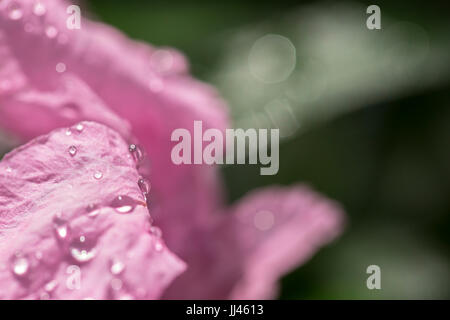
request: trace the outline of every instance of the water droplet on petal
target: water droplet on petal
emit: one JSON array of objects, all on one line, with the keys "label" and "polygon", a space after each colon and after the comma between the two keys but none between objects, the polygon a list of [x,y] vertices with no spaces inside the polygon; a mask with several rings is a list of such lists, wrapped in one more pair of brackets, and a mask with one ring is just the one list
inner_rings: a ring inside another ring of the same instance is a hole
[{"label": "water droplet on petal", "polygon": [[86,209],[88,217],[94,218],[95,217],[100,213],[101,209],[96,206],[98,205],[90,204]]},{"label": "water droplet on petal", "polygon": [[147,196],[150,191],[150,185],[147,179],[143,178],[141,178],[138,180],[138,184],[139,188],[144,195]]},{"label": "water droplet on petal", "polygon": [[163,243],[162,245],[161,240],[157,240],[154,247],[157,252],[159,252],[163,250]]},{"label": "water droplet on petal", "polygon": [[62,73],[66,71],[66,65],[64,63],[60,62],[58,64],[57,62],[55,69],[58,73]]},{"label": "water droplet on petal", "polygon": [[132,144],[129,146],[129,150],[133,157],[134,161],[138,164],[143,160],[144,156],[144,155],[141,149],[138,145],[134,144]]},{"label": "water droplet on petal", "polygon": [[151,233],[157,237],[160,238],[162,237],[162,233],[161,229],[155,226],[151,226],[153,227],[150,227],[150,233]]},{"label": "water droplet on petal", "polygon": [[40,2],[38,2],[34,5],[33,10],[33,12],[35,15],[40,16],[44,15],[46,13],[46,9],[45,5]]},{"label": "water droplet on petal", "polygon": [[71,244],[70,247],[70,253],[73,258],[78,262],[82,263],[87,262],[93,259],[96,255],[96,251],[94,247],[95,246],[95,242],[86,238],[85,236],[81,236],[79,237],[74,239]]},{"label": "water droplet on petal", "polygon": [[68,118],[72,119],[76,118],[79,114],[80,112],[80,108],[78,104],[71,102],[69,102],[64,104],[61,106],[62,112],[61,110],[62,115]]},{"label": "water droplet on petal", "polygon": [[14,2],[10,4],[9,8],[9,12],[8,14],[10,19],[13,20],[18,20],[22,18],[23,14],[23,12],[20,5],[18,3]]},{"label": "water droplet on petal", "polygon": [[45,285],[45,289],[47,292],[51,292],[58,286],[58,282],[55,280],[53,280],[49,282]]},{"label": "water droplet on petal", "polygon": [[29,263],[27,259],[26,258],[19,255],[19,256],[16,255],[13,260],[12,263],[12,270],[14,274],[18,276],[22,276],[26,275],[29,269]]},{"label": "water droplet on petal", "polygon": [[26,23],[24,26],[24,31],[28,33],[30,33],[34,31],[34,28],[32,24],[30,23]]},{"label": "water droplet on petal", "polygon": [[50,299],[50,295],[46,292],[44,292],[40,294],[40,300],[48,300]]},{"label": "water droplet on petal", "polygon": [[111,207],[115,208],[116,211],[120,213],[129,213],[133,211],[136,205],[136,201],[130,197],[126,196],[119,196],[113,200],[111,204]]},{"label": "water droplet on petal", "polygon": [[70,155],[73,156],[75,156],[77,152],[77,148],[74,146],[69,147],[69,151],[68,149]]},{"label": "water droplet on petal", "polygon": [[98,180],[102,179],[103,175],[103,173],[99,171],[97,171],[94,173],[94,177],[97,181]]},{"label": "water droplet on petal", "polygon": [[81,132],[85,129],[84,128],[83,124],[79,124],[76,126],[76,130],[79,132]]},{"label": "water droplet on petal", "polygon": [[117,275],[121,273],[124,269],[125,267],[124,262],[123,264],[120,260],[114,259],[110,261],[112,262],[111,263],[110,270],[112,274]]},{"label": "water droplet on petal", "polygon": [[53,219],[53,224],[56,235],[59,240],[63,240],[66,239],[69,233],[69,226],[67,220],[63,219],[60,215],[56,215]]},{"label": "water droplet on petal", "polygon": [[122,281],[119,279],[115,278],[111,280],[111,288],[116,291],[120,290],[122,287]]},{"label": "water droplet on petal", "polygon": [[56,37],[58,33],[58,31],[55,27],[51,26],[48,26],[45,31],[46,36],[50,39],[52,39]]},{"label": "water droplet on petal", "polygon": [[71,129],[67,129],[66,131],[66,135],[68,136],[72,135],[72,133]]},{"label": "water droplet on petal", "polygon": [[81,262],[87,262],[94,258],[95,256],[95,250],[90,251],[84,250],[80,250],[76,248],[71,248],[71,250],[70,251],[72,256],[76,261]]}]

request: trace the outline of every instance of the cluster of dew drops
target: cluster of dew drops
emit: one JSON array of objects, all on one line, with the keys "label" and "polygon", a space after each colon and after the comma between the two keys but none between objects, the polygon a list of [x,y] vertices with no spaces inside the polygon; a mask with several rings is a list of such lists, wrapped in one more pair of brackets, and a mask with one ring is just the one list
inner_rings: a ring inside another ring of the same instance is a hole
[{"label": "cluster of dew drops", "polygon": [[[165,87],[162,77],[156,75],[152,72],[169,74],[174,64],[174,57],[172,53],[164,49],[158,49],[151,55],[150,60],[151,70],[148,83],[148,89],[154,93],[157,94],[163,91]],[[64,32],[53,25],[48,24],[43,27],[39,24],[35,24],[31,21],[26,21],[23,26],[25,32],[29,34],[42,34],[48,39],[55,42],[59,46],[65,46],[69,41],[68,34]],[[16,22],[23,20],[24,14],[24,10],[19,0],[12,0],[5,9],[9,19]],[[36,0],[32,9],[33,15],[42,22],[47,12],[46,6],[40,1]],[[0,80],[0,94],[11,91],[15,87],[15,83],[9,79]],[[61,61],[57,61],[54,68],[57,73],[62,74],[68,70],[65,62]],[[94,63],[98,58],[93,55],[85,57],[88,63]],[[68,115],[73,111],[68,109]]]},{"label": "cluster of dew drops", "polygon": [[[30,34],[39,33],[43,33],[47,39],[57,41],[58,45],[66,45],[70,39],[67,34],[59,30],[54,25],[48,24],[43,27],[38,23],[34,23],[32,19],[29,21],[23,21],[24,29],[25,32]],[[25,10],[19,0],[13,0],[5,8],[7,17],[12,21],[22,21],[23,20]],[[47,13],[47,8],[43,2],[36,0],[32,8],[32,14],[38,19],[43,19]],[[0,92],[11,90],[13,83],[9,80],[5,79],[0,82]],[[55,67],[56,72],[61,73],[66,72],[66,65],[62,62],[58,62]]]},{"label": "cluster of dew drops", "polygon": [[[24,10],[19,0],[12,0],[6,8],[9,19],[14,21],[18,21],[22,19],[24,15]],[[59,43],[63,44],[67,42],[67,35],[60,33],[56,27],[52,25],[47,25],[44,29],[45,36],[51,39],[57,38]],[[40,1],[36,0],[32,8],[32,13],[37,17],[43,17],[47,14],[47,9],[45,5]],[[29,33],[34,32],[38,32],[42,29],[32,24],[31,22],[26,22],[24,25],[24,31]]]},{"label": "cluster of dew drops", "polygon": [[[24,31],[29,34],[36,34],[40,33],[44,34],[47,39],[56,41],[58,45],[65,46],[69,41],[68,34],[63,32],[53,25],[49,24],[42,27],[38,24],[34,24],[32,21],[24,22]],[[165,50],[158,50],[151,56],[151,61],[154,61],[155,68],[160,72],[170,72],[173,64],[173,55],[169,52]],[[22,21],[24,16],[24,9],[19,0],[12,0],[5,9],[8,18],[12,21]],[[161,78],[153,75],[150,79],[148,85],[149,89],[156,94],[164,90],[164,84]],[[47,13],[47,9],[44,3],[38,0],[36,0],[32,8],[33,15],[38,19],[43,19]],[[14,83],[9,80],[5,79],[0,82],[0,93],[9,91],[14,87]],[[66,72],[67,68],[65,62],[58,61],[55,65],[55,71],[61,74]],[[94,60],[97,58],[91,57],[87,57],[88,60]]]},{"label": "cluster of dew drops", "polygon": [[[68,244],[68,250],[70,255],[76,263],[80,264],[87,263],[96,257],[96,240],[83,235],[72,238],[69,222],[65,219],[61,213],[57,213],[53,219],[53,231],[59,243]],[[42,257],[42,253],[38,252],[32,257],[18,252],[11,257],[11,271],[18,280],[26,279],[30,271]],[[132,213],[138,203],[137,201],[126,195],[120,195],[111,201],[109,205],[117,212],[121,214],[125,214]],[[118,278],[125,268],[125,264],[122,260],[115,258],[110,259],[109,271],[112,276],[110,286],[113,291],[120,291],[122,287],[122,281]],[[161,230],[157,227],[151,225],[151,218],[148,227],[148,231],[156,237],[154,249],[157,253],[163,250],[163,246],[161,238],[162,234]],[[134,159],[137,169],[144,158],[144,154],[139,146],[135,144],[129,144],[129,150],[130,156]],[[141,177],[136,182],[146,201],[150,191],[150,184],[145,178]],[[52,280],[45,285],[44,291],[40,296],[41,299],[49,299],[53,290],[58,286],[57,280]],[[86,213],[88,217],[95,217],[101,212],[101,208],[94,204],[89,204],[86,209]],[[76,146],[70,145],[67,151],[71,157],[75,157],[78,151]],[[99,180],[103,178],[103,174],[100,170],[93,173],[94,180]],[[84,125],[80,123],[74,127],[76,133],[82,133],[84,129]],[[66,136],[72,135],[74,131],[72,127],[66,130]],[[74,267],[78,268],[77,265],[72,265],[67,268]]]},{"label": "cluster of dew drops", "polygon": [[[22,5],[20,0],[13,0],[8,3],[8,5],[3,8],[8,19],[17,22],[22,21],[24,30],[27,34],[43,33],[47,39],[56,41],[58,45],[64,46],[68,43],[69,39],[67,34],[57,29],[54,25],[48,24],[44,26],[40,26],[47,12],[47,9],[44,3],[38,0],[32,5],[31,11],[33,15],[41,23],[37,23],[31,19],[28,21],[24,21],[24,17],[25,9]],[[15,81],[11,79],[2,79],[0,82],[0,94],[13,90],[15,86]],[[59,61],[55,66],[56,72],[61,73],[66,70],[66,65]]]},{"label": "cluster of dew drops", "polygon": [[[96,257],[95,240],[86,238],[86,236],[82,235],[69,241],[69,251],[70,255],[76,262],[80,264],[88,262]],[[11,257],[11,270],[15,277],[20,280],[26,279],[36,262],[42,259],[42,253],[38,252],[32,256],[18,252]],[[56,214],[53,220],[53,226],[55,235],[59,241],[67,241],[70,237],[70,227],[68,221],[63,218],[60,214]],[[118,212],[123,214],[133,212],[137,204],[135,200],[128,196],[124,195],[119,195],[109,205]],[[110,272],[113,276],[110,287],[114,290],[120,290],[122,286],[121,280],[117,277],[122,273],[125,268],[125,263],[117,259],[111,259],[110,264]],[[21,5],[18,1],[12,1],[6,9],[8,17],[12,20],[21,20],[23,16],[23,11]],[[53,25],[47,25],[44,31],[46,36],[50,39],[56,38],[61,45],[67,42],[67,36],[59,32]],[[129,151],[137,165],[143,160],[144,155],[139,146],[132,143],[129,147]],[[147,202],[150,189],[150,184],[145,178],[140,177],[137,184]],[[50,298],[51,292],[59,285],[56,280],[52,280],[45,285],[44,290],[40,297],[43,299]],[[42,17],[46,14],[47,10],[44,4],[37,0],[33,7],[33,14],[38,17]],[[90,204],[86,210],[88,217],[95,217],[100,213],[100,209],[94,204]],[[160,240],[162,234],[160,228],[149,225],[149,231]],[[76,146],[72,145],[68,147],[68,152],[71,157],[76,157],[78,150]],[[93,173],[93,178],[100,181],[103,177],[103,173],[99,170]],[[31,23],[26,23],[24,26],[26,32],[32,32],[36,31]],[[163,247],[162,242],[158,240],[154,245],[155,251],[162,251]],[[62,63],[58,63],[56,66],[56,72],[65,72],[65,65]],[[84,129],[83,124],[78,124],[75,128],[76,132],[81,133]],[[1,82],[0,89],[6,90],[9,84]],[[71,136],[74,130],[67,128],[66,135]],[[8,167],[6,173],[11,173],[12,169]]]}]

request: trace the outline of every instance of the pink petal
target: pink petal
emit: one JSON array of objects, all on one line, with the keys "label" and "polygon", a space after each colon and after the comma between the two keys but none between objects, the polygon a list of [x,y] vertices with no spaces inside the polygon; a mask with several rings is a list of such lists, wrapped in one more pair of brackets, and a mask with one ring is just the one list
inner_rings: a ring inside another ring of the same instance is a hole
[{"label": "pink petal", "polygon": [[26,86],[11,95],[6,95],[0,98],[1,107],[0,108],[0,125],[7,130],[19,134],[23,138],[27,140],[46,133],[56,128],[68,126],[86,119],[93,120],[107,125],[117,130],[125,137],[129,137],[131,133],[130,127],[127,121],[120,118],[107,107],[104,104],[93,92],[93,91],[77,78],[69,75],[65,75],[60,78],[58,86],[51,90],[47,91],[41,91],[37,88],[30,87]]},{"label": "pink petal", "polygon": [[[151,197],[155,219],[164,230],[167,242],[174,251],[180,253],[184,251],[192,230],[185,228],[186,224],[202,227],[209,224],[210,213],[216,211],[221,200],[220,193],[221,186],[215,168],[208,166],[177,166],[172,163],[170,154],[173,144],[170,140],[173,130],[177,128],[192,128],[194,120],[203,120],[205,129],[213,127],[223,130],[228,124],[226,107],[213,88],[192,78],[187,73],[187,64],[183,56],[170,48],[159,49],[130,40],[116,30],[103,24],[82,19],[80,30],[67,30],[66,25],[68,3],[60,0],[40,0],[46,8],[45,16],[36,16],[33,12],[34,0],[20,1],[23,16],[18,20],[9,19],[10,0],[0,2],[0,50],[5,67],[0,67],[0,84],[6,80],[9,82],[2,94],[0,89],[0,123],[11,131],[26,138],[67,123],[60,106],[55,100],[69,101],[86,110],[78,116],[83,119],[93,120],[107,124],[122,133],[126,130],[123,124],[106,117],[101,105],[106,105],[121,118],[130,123],[137,142],[141,143],[151,160],[151,177],[154,193]],[[87,112],[92,104],[85,103],[73,91],[60,89],[62,79],[68,76],[76,81],[82,90],[91,91],[98,107]],[[58,35],[52,38],[46,36],[45,29],[52,27],[58,31]],[[63,73],[56,72],[55,67],[62,62],[66,68]],[[26,115],[30,119],[39,119],[21,124]],[[51,102],[41,97],[47,94],[52,95]],[[33,26],[32,31],[25,31],[29,25]],[[57,99],[58,95],[65,95],[65,99]],[[79,121],[77,116],[72,123]],[[86,13],[82,6],[82,14]]]},{"label": "pink petal", "polygon": [[210,234],[205,236],[205,241],[192,242],[191,256],[187,261],[190,269],[173,283],[165,294],[165,298],[218,299],[267,299],[276,297],[278,279],[291,270],[303,263],[322,246],[334,239],[342,231],[343,215],[339,206],[303,186],[297,186],[290,188],[271,188],[253,192],[232,209]]},{"label": "pink petal", "polygon": [[[5,67],[0,66],[0,122],[12,131],[26,138],[63,124],[59,119],[66,119],[58,106],[52,109],[47,106],[58,105],[52,98],[47,101],[41,97],[48,93],[51,97],[62,95],[86,108],[90,105],[76,95],[77,90],[70,90],[63,84],[66,78],[71,79],[99,106],[90,113],[82,111],[80,118],[97,120],[114,128],[128,138],[126,125],[113,121],[114,116],[106,117],[103,106],[107,106],[122,119],[131,124],[133,133],[142,144],[151,161],[151,176],[153,191],[150,197],[151,210],[156,222],[162,228],[169,247],[189,264],[189,270],[174,282],[165,296],[171,298],[269,297],[274,291],[274,284],[280,275],[304,260],[321,244],[339,231],[340,211],[331,205],[325,205],[330,210],[320,209],[327,201],[306,190],[285,191],[277,196],[303,206],[305,211],[286,212],[277,197],[263,206],[264,197],[272,198],[270,191],[243,201],[235,211],[244,213],[225,218],[217,214],[221,210],[221,188],[216,168],[202,165],[175,166],[171,161],[170,154],[173,145],[170,141],[171,132],[177,128],[191,129],[194,120],[202,120],[205,128],[225,129],[229,124],[224,104],[212,88],[191,78],[186,74],[188,67],[183,57],[171,49],[157,49],[128,39],[112,28],[83,19],[81,30],[69,30],[65,28],[67,3],[63,1],[41,0],[48,10],[44,18],[34,16],[32,10],[33,0],[21,0],[23,15],[22,19],[12,20],[8,17],[8,6],[11,1],[5,0],[0,3],[0,54]],[[238,216],[247,214],[250,222],[257,206],[275,212],[276,225],[260,237],[251,223],[238,223]],[[51,26],[58,30],[58,36],[50,39],[42,31]],[[290,217],[296,229],[288,224],[277,224],[281,217]],[[276,250],[272,253],[266,251],[281,245],[280,241],[287,241],[285,250]],[[25,116],[41,120],[20,125]],[[65,67],[64,73],[57,73],[55,67],[62,62]],[[37,28],[31,32],[25,32],[30,22]],[[57,115],[39,114],[55,110]],[[317,220],[312,218],[310,212],[316,212]],[[314,197],[318,202],[307,202]]]},{"label": "pink petal", "polygon": [[129,154],[128,147],[118,133],[102,125],[91,122],[84,122],[72,128],[72,134],[67,136],[67,129],[60,129],[36,139],[6,155],[0,165],[0,288],[0,299],[34,299],[38,298],[69,299],[93,298],[98,299],[159,298],[166,286],[185,269],[184,263],[168,250],[157,234],[150,232],[150,218],[143,195],[138,186],[139,175],[134,160]]}]

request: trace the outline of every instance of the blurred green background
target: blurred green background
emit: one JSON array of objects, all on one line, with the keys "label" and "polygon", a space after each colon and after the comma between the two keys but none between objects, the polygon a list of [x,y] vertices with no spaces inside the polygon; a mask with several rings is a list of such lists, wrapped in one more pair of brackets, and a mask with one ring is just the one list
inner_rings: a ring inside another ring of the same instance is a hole
[{"label": "blurred green background", "polygon": [[[292,299],[328,298],[375,299],[385,298],[406,299],[450,298],[450,64],[450,3],[441,2],[405,1],[377,1],[382,13],[382,30],[371,31],[366,28],[366,9],[370,2],[228,1],[84,1],[94,17],[117,27],[130,36],[160,46],[170,46],[179,49],[190,59],[192,73],[197,77],[215,85],[229,104],[236,127],[279,127],[284,138],[280,148],[280,172],[274,176],[259,176],[259,166],[227,166],[222,169],[230,203],[252,189],[272,184],[307,183],[326,195],[340,202],[348,213],[348,226],[343,236],[319,252],[306,264],[285,277],[282,282],[281,298]],[[294,47],[295,67],[282,81],[271,81],[289,60],[276,61],[287,51],[278,52],[278,44],[263,40],[259,53],[263,57],[256,62],[249,60],[256,41],[268,34],[279,35]],[[366,267],[372,264],[381,266],[382,290],[368,290],[366,286]],[[250,65],[256,63],[272,65],[276,69],[268,72],[266,82],[253,76]]]}]

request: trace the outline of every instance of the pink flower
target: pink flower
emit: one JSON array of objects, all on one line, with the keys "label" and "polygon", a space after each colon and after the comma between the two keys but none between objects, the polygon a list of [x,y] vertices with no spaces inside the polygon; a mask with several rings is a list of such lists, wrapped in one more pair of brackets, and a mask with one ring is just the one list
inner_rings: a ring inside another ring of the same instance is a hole
[{"label": "pink flower", "polygon": [[152,232],[144,197],[137,184],[139,177],[134,160],[129,154],[128,146],[118,133],[102,125],[91,122],[84,122],[72,128],[72,134],[68,135],[67,129],[57,129],[49,134],[35,139],[7,155],[0,164],[0,270],[1,298],[13,299],[22,298],[26,299],[53,298],[76,299],[90,298],[101,299],[116,299],[132,297],[143,298],[159,298],[170,282],[185,269],[185,264],[168,250],[156,232]]},{"label": "pink flower", "polygon": [[[79,298],[89,296],[97,298],[118,298],[109,294],[111,275],[102,273],[106,266],[106,258],[115,252],[122,256],[129,250],[138,254],[126,261],[126,268],[137,272],[117,277],[126,295],[136,298],[269,298],[275,297],[278,278],[310,257],[318,248],[340,233],[343,216],[338,206],[303,186],[288,188],[276,187],[254,192],[230,209],[222,205],[221,186],[216,167],[205,165],[174,165],[171,161],[171,132],[177,128],[191,129],[194,120],[202,120],[205,127],[223,130],[229,126],[226,107],[213,88],[189,77],[187,63],[181,54],[171,49],[158,49],[128,39],[116,30],[102,24],[82,19],[81,29],[67,30],[66,25],[68,2],[52,0],[3,0],[0,5],[0,124],[3,128],[25,140],[39,136],[57,128],[64,128],[38,138],[6,157],[0,168],[0,236],[15,246],[0,247],[0,255],[14,258],[15,252],[22,252],[33,243],[35,252],[48,247],[48,255],[43,251],[42,263],[33,260],[40,272],[25,282],[7,268],[0,271],[0,286],[7,288],[5,297],[33,297],[44,288],[47,280],[64,278],[64,267],[72,260],[63,247],[58,246],[50,230],[53,225],[51,217],[60,209],[69,214],[68,220],[76,222],[87,202],[97,203],[105,213],[105,221],[97,224],[77,223],[78,233],[88,228],[98,240],[97,256],[80,265],[80,271],[86,275],[86,287],[76,293],[66,290],[56,291],[51,298]],[[179,258],[163,247],[161,255],[154,255],[155,235],[145,233],[144,207],[138,204],[131,215],[112,215],[110,198],[123,194],[142,202],[137,182],[138,174],[130,162],[125,142],[140,144],[141,148],[130,155],[138,155],[141,149],[149,163],[137,156],[139,172],[151,181],[152,189],[148,197],[149,210],[155,224],[162,230],[165,243]],[[103,175],[101,183],[92,178],[92,169],[98,166],[106,168],[112,176]],[[74,158],[66,152],[73,139],[77,139],[81,148]],[[86,128],[81,136],[76,133],[76,124],[86,120],[102,123],[116,132],[94,122],[82,123]],[[3,175],[5,169],[14,166],[15,174],[26,175],[18,183],[10,173]],[[111,234],[133,244],[128,247],[114,240]],[[57,182],[73,186],[73,191],[57,187]],[[94,280],[100,272],[102,281]],[[71,135],[64,134],[71,127]],[[131,227],[143,231],[135,233]]]}]

